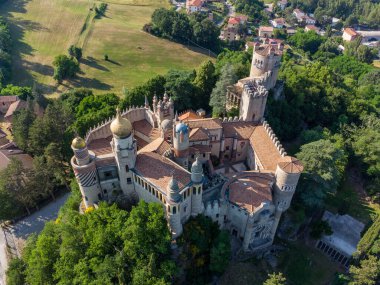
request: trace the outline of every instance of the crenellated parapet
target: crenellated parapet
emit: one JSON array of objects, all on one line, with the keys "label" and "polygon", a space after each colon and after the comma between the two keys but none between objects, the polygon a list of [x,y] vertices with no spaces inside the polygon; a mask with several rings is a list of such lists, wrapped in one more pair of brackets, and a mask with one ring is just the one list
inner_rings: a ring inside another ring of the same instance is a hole
[{"label": "crenellated parapet", "polygon": [[286,154],[285,150],[280,142],[272,129],[265,119],[263,117],[262,122],[262,124],[265,130],[267,131],[268,135],[271,139],[273,143],[276,147],[277,149],[280,153],[282,157],[283,157],[287,156],[287,152]]},{"label": "crenellated parapet", "polygon": [[[131,123],[142,120],[146,120],[154,127],[156,119],[154,113],[149,109],[143,106],[139,107],[132,106],[132,107],[127,108],[121,112],[122,117],[128,119]],[[111,122],[115,119],[115,117],[111,117],[97,125],[93,127],[86,133],[85,138],[86,143],[89,144],[93,140],[102,138],[106,138],[112,135],[110,130],[110,126]]]}]

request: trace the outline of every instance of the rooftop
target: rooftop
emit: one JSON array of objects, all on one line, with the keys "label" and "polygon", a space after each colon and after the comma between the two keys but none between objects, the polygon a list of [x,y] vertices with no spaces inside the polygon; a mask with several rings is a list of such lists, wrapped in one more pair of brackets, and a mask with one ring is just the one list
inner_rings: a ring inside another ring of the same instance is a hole
[{"label": "rooftop", "polygon": [[274,28],[271,26],[260,26],[259,29],[259,31],[266,32],[273,32]]},{"label": "rooftop", "polygon": [[164,157],[157,153],[153,152],[140,152],[137,156],[136,164],[135,169],[138,173],[151,183],[159,188],[166,194],[166,188],[170,180],[173,175],[177,180],[181,190],[191,182],[190,173],[169,159]]},{"label": "rooftop", "polygon": [[364,224],[358,221],[352,217],[348,215],[344,215],[334,214],[328,211],[324,211],[323,220],[327,221],[331,227],[333,234],[329,236],[323,236],[322,240],[330,244],[342,252],[350,256],[356,251],[356,247],[361,238],[361,233],[365,227]]},{"label": "rooftop", "polygon": [[139,132],[153,140],[157,139],[160,135],[160,131],[157,129],[152,127],[152,126],[147,120],[143,119],[144,120],[140,120],[133,123],[133,129],[138,132]]},{"label": "rooftop", "polygon": [[282,158],[280,153],[269,136],[263,125],[260,124],[255,127],[253,132],[250,138],[250,143],[254,150],[264,169],[272,171],[275,171],[278,163]]},{"label": "rooftop", "polygon": [[209,140],[209,136],[207,132],[202,128],[195,128],[190,131],[189,140],[190,141],[200,141]]},{"label": "rooftop", "polygon": [[31,168],[33,163],[33,160],[31,156],[25,153],[14,145],[13,143],[10,143],[6,146],[2,146],[4,147],[0,149],[0,170],[2,170],[6,168],[10,162],[11,159],[14,158],[21,161],[24,167],[27,168]]},{"label": "rooftop", "polygon": [[346,33],[352,36],[354,36],[358,35],[356,31],[354,29],[350,28],[345,28],[344,31],[344,33]]},{"label": "rooftop", "polygon": [[206,118],[204,119],[190,120],[189,119],[188,124],[191,129],[197,128],[212,129],[221,129],[222,127],[222,123],[220,119],[216,118]]},{"label": "rooftop", "polygon": [[252,122],[236,121],[238,122],[223,122],[223,125],[224,135],[226,138],[235,137],[235,134],[239,140],[249,140],[257,124]]},{"label": "rooftop", "polygon": [[5,118],[12,116],[14,112],[19,110],[25,108],[27,104],[26,101],[20,100],[16,100],[18,101],[13,102],[9,107],[4,117]]},{"label": "rooftop", "polygon": [[194,111],[190,110],[188,111],[187,111],[181,114],[178,118],[180,121],[184,121],[196,119],[201,119],[201,117],[197,115]]},{"label": "rooftop", "polygon": [[15,102],[15,101],[19,100],[18,96],[0,96],[0,102],[3,103]]},{"label": "rooftop", "polygon": [[267,201],[272,202],[271,186],[274,181],[274,177],[271,173],[248,172],[243,172],[242,174],[237,176],[229,181],[228,191],[228,195],[229,201],[245,209],[250,213],[254,212],[262,203]]}]

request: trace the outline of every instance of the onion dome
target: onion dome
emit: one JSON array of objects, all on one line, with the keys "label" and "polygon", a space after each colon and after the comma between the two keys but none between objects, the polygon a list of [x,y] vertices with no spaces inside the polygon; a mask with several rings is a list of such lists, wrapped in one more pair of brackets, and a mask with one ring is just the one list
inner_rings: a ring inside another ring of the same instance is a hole
[{"label": "onion dome", "polygon": [[170,200],[170,201],[178,203],[181,199],[181,196],[179,192],[180,192],[179,186],[177,180],[176,180],[173,175],[172,177],[168,184],[168,196]]},{"label": "onion dome", "polygon": [[86,147],[86,143],[85,142],[83,138],[82,140],[82,138],[78,136],[74,138],[71,145],[73,147],[71,148],[77,149],[81,149]]},{"label": "onion dome", "polygon": [[132,132],[133,129],[132,126],[131,122],[127,119],[122,117],[119,109],[117,109],[117,113],[116,117],[112,122],[110,128],[113,135],[120,138],[125,138],[129,136]]},{"label": "onion dome", "polygon": [[191,168],[191,172],[194,173],[202,173],[203,171],[202,162],[200,161],[198,155],[196,159],[193,163]]},{"label": "onion dome", "polygon": [[185,134],[188,133],[188,126],[183,123],[180,123],[176,125],[176,132],[179,133],[181,132]]},{"label": "onion dome", "polygon": [[170,129],[171,127],[171,121],[167,119],[165,119],[161,122],[161,126],[162,130],[166,131]]}]

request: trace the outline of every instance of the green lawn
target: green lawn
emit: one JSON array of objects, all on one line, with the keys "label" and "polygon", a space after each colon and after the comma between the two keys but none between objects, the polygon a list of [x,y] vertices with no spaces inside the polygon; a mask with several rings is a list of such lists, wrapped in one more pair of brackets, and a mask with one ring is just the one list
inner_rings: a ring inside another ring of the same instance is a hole
[{"label": "green lawn", "polygon": [[298,241],[293,243],[286,243],[290,251],[281,254],[280,259],[279,271],[283,272],[287,278],[288,283],[292,285],[315,285],[328,284],[333,279],[335,272],[337,272],[338,268],[336,263],[331,262],[329,258],[316,249],[305,245],[301,242]]},{"label": "green lawn", "polygon": [[[151,14],[156,7],[169,7],[168,0],[115,0],[109,1],[106,16],[100,19],[93,20],[93,12],[89,10],[94,4],[94,0],[11,0],[0,6],[0,15],[5,16],[9,21],[12,34],[15,43],[13,53],[13,84],[32,86],[34,80],[38,86],[46,94],[53,96],[71,87],[84,87],[93,88],[96,93],[113,92],[120,94],[123,87],[130,88],[139,84],[158,74],[165,74],[171,67],[186,70],[195,68],[209,57],[190,50],[182,45],[154,37],[141,31],[144,24],[149,22]],[[53,73],[52,62],[56,55],[66,53],[68,48],[72,44],[77,44],[84,47],[81,67],[82,73],[75,79],[58,87],[52,77]],[[110,61],[104,61],[104,53],[109,56]]]}]

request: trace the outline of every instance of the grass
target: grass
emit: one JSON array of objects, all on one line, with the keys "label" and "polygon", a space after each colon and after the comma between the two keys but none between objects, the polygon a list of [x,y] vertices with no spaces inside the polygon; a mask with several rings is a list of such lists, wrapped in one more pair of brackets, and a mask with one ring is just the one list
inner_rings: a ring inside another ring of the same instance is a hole
[{"label": "grass", "polygon": [[304,284],[312,285],[329,284],[338,270],[337,264],[332,262],[329,258],[316,249],[308,246],[301,242],[299,241],[286,244],[289,251],[282,254],[279,259],[279,271],[283,272],[287,278],[288,283],[292,285],[306,285]]},{"label": "grass", "polygon": [[[92,0],[12,0],[3,4],[0,9],[0,15],[6,17],[10,23],[11,32],[14,41],[13,60],[13,83],[18,85],[31,86],[35,80],[37,85],[45,94],[53,96],[73,87],[82,87],[93,88],[98,93],[113,92],[119,95],[123,87],[131,88],[146,81],[157,74],[163,74],[172,68],[187,70],[195,68],[209,57],[193,51],[181,45],[146,34],[142,30],[143,25],[149,22],[152,12],[158,7],[169,7],[168,0],[122,0],[102,1],[109,2],[105,17],[93,20],[93,12],[89,9],[96,3]],[[72,43],[83,47],[83,60],[81,64],[82,73],[75,79],[58,87],[52,77],[54,71],[51,63],[57,54],[66,54],[68,48]],[[103,60],[106,53],[109,57],[110,61]]]}]

